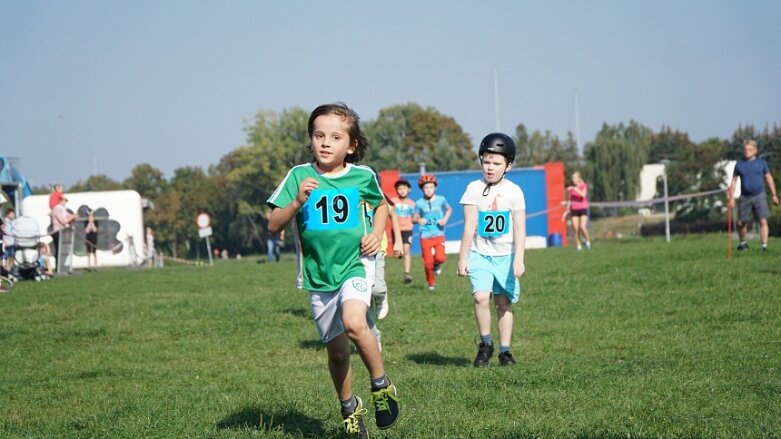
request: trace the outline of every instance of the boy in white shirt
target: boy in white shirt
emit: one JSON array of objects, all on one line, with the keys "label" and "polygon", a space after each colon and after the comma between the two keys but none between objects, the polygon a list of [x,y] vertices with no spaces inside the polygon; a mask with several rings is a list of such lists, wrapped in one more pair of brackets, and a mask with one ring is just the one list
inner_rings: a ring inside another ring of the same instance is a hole
[{"label": "boy in white shirt", "polygon": [[514,161],[516,150],[513,140],[507,134],[493,133],[486,136],[480,144],[479,155],[483,178],[469,183],[460,201],[464,209],[464,230],[461,243],[458,265],[458,275],[469,277],[472,287],[474,313],[481,341],[476,358],[472,364],[476,367],[487,366],[494,350],[491,334],[491,316],[489,304],[492,295],[496,306],[500,345],[499,361],[501,365],[514,365],[515,361],[510,351],[510,346],[513,323],[512,304],[517,302],[520,296],[520,285],[518,280],[525,272],[524,255],[526,234],[525,225],[526,215],[525,197],[520,187],[504,177]]}]

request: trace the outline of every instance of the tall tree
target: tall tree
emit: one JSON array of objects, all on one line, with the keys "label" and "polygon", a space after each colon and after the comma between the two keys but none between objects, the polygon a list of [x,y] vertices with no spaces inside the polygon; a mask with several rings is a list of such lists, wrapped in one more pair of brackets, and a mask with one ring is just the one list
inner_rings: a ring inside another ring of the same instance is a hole
[{"label": "tall tree", "polygon": [[135,190],[143,197],[155,201],[163,193],[167,186],[167,182],[162,172],[158,169],[147,163],[143,163],[135,166],[131,171],[131,175],[123,181],[123,187]]},{"label": "tall tree", "polygon": [[123,189],[123,185],[119,182],[103,174],[98,175],[93,175],[87,178],[84,182],[79,181],[70,187],[67,192],[80,192],[103,191],[119,190]]},{"label": "tall tree", "polygon": [[587,143],[585,149],[586,171],[586,180],[590,182],[591,193],[594,200],[634,200],[639,190],[639,173],[648,158],[648,152],[652,134],[652,130],[634,121],[630,121],[628,125],[621,124],[617,125],[604,124],[593,143]]},{"label": "tall tree", "polygon": [[422,108],[417,104],[410,103],[382,109],[376,120],[368,122],[363,126],[371,145],[367,154],[366,162],[378,169],[399,169],[403,172],[414,172],[418,170],[420,163],[425,163],[428,171],[445,171],[476,167],[476,157],[471,140],[453,118],[442,114],[430,107]]}]

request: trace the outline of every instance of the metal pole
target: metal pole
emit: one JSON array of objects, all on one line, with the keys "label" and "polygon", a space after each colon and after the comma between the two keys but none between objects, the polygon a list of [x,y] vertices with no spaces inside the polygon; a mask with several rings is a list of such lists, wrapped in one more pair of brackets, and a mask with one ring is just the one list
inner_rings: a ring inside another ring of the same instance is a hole
[{"label": "metal pole", "polygon": [[668,195],[667,172],[667,165],[665,164],[663,176],[664,199],[665,201],[665,226],[666,242],[670,244],[670,223],[669,208]]},{"label": "metal pole", "polygon": [[213,266],[212,250],[211,251],[210,240],[208,236],[206,237],[205,237],[207,249],[209,260],[209,265],[212,266]]}]

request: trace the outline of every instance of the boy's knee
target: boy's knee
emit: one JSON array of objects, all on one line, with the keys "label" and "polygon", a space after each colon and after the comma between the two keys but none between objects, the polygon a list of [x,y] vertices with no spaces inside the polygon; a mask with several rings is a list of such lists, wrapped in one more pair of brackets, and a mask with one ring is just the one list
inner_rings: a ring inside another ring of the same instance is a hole
[{"label": "boy's knee", "polygon": [[344,319],[343,323],[347,336],[352,340],[359,338],[366,331],[368,331],[368,325],[365,319],[355,318]]}]

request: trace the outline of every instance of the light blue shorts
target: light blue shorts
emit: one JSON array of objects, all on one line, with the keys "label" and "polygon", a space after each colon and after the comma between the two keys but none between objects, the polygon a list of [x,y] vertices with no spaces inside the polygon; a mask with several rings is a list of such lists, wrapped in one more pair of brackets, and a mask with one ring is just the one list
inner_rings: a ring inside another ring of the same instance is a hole
[{"label": "light blue shorts", "polygon": [[472,293],[481,292],[491,292],[495,295],[500,294],[505,295],[511,303],[517,303],[520,297],[520,283],[514,275],[513,268],[514,255],[496,256],[489,256],[480,254],[474,251],[470,251],[468,257],[468,276],[472,285]]}]

